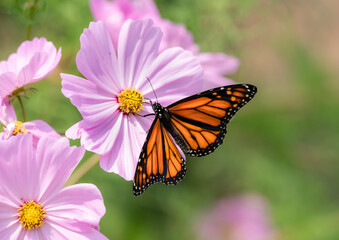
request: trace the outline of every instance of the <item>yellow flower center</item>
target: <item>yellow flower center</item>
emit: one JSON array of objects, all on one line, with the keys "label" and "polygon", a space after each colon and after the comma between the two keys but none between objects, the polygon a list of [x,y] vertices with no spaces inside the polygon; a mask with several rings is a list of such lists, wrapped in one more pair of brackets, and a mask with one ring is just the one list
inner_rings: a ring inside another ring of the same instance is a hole
[{"label": "yellow flower center", "polygon": [[139,90],[135,90],[135,88],[131,89],[132,88],[126,88],[125,90],[119,93],[118,98],[119,106],[120,110],[127,114],[133,113],[134,114],[138,113],[143,109],[143,105],[142,104],[144,100],[144,99],[140,91]]},{"label": "yellow flower center", "polygon": [[45,211],[43,208],[42,204],[39,202],[37,203],[33,201],[26,201],[18,210],[19,214],[18,212],[19,221],[24,229],[30,230],[39,228],[43,223],[43,219],[45,218]]},{"label": "yellow flower center", "polygon": [[15,136],[20,133],[25,134],[29,133],[28,132],[22,122],[18,121],[14,121],[15,129],[14,129],[12,134]]}]

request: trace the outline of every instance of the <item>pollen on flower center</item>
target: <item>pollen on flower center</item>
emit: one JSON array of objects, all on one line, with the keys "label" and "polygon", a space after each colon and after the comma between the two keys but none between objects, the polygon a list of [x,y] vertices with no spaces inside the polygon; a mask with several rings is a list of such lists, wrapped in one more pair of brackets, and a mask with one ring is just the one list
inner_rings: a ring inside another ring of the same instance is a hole
[{"label": "pollen on flower center", "polygon": [[15,136],[20,133],[25,134],[29,133],[28,132],[22,122],[18,121],[14,121],[14,129],[12,134]]},{"label": "pollen on flower center", "polygon": [[41,203],[40,202],[36,203],[35,201],[26,201],[18,210],[19,214],[18,212],[19,221],[24,229],[30,230],[39,228],[43,223],[43,219],[46,217],[45,211]]},{"label": "pollen on flower center", "polygon": [[119,106],[120,110],[127,114],[134,113],[134,114],[138,113],[143,109],[143,105],[142,104],[144,100],[144,99],[140,91],[139,90],[135,90],[135,88],[131,89],[132,88],[126,88],[125,90],[119,93],[118,98]]}]

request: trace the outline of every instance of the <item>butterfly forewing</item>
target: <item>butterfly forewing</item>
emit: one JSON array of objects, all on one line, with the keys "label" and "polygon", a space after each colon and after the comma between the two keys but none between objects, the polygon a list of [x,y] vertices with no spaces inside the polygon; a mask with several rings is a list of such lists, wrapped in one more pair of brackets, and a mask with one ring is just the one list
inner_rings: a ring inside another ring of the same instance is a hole
[{"label": "butterfly forewing", "polygon": [[165,168],[162,154],[163,150],[161,129],[160,120],[155,120],[152,125],[150,129],[140,155],[139,158],[135,174],[133,188],[133,194],[138,195],[144,191],[152,184],[159,181],[162,177],[164,173]]},{"label": "butterfly forewing", "polygon": [[156,118],[153,123],[150,129],[140,155],[135,174],[133,188],[133,192],[135,196],[142,194],[148,187],[154,183],[161,181],[167,184],[175,184],[181,180],[185,174],[186,169],[184,160],[179,151],[168,132],[166,130],[158,118]]},{"label": "butterfly forewing", "polygon": [[[256,87],[251,85],[243,84],[238,84],[209,90],[192,96],[179,101],[169,106],[168,109],[171,115],[171,123],[175,130],[174,133],[184,140],[186,147],[181,148],[187,153],[192,156],[203,156],[212,152],[222,143],[226,133],[226,125],[238,110],[248,102],[256,93]],[[178,136],[173,136],[174,138],[178,138]]]}]

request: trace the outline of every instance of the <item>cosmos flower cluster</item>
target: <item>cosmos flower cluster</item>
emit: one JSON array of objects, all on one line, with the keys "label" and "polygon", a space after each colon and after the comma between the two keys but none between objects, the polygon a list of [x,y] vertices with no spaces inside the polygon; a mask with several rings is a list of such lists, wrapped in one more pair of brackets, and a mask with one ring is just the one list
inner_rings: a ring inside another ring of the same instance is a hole
[{"label": "cosmos flower cluster", "polygon": [[[138,157],[153,119],[149,117],[141,117],[153,112],[151,106],[147,101],[157,102],[166,106],[180,99],[209,88],[232,84],[231,80],[223,76],[237,71],[238,60],[223,53],[202,53],[185,26],[162,19],[153,0],[117,0],[113,1],[101,0],[90,0],[90,7],[96,22],[91,22],[80,36],[81,46],[76,58],[76,65],[82,77],[64,73],[60,74],[62,81],[62,92],[80,112],[82,120],[69,128],[65,133],[66,137],[60,135],[48,124],[41,120],[19,121],[12,103],[17,100],[22,106],[22,97],[29,91],[34,91],[30,84],[43,79],[56,68],[61,58],[61,51],[43,37],[25,41],[18,47],[17,52],[10,55],[7,60],[0,62],[0,121],[3,126],[0,135],[0,231],[0,239],[108,239],[99,232],[99,221],[106,211],[101,194],[97,187],[91,184],[79,184],[63,187],[87,150],[100,155],[100,165],[103,170],[116,173],[127,180],[133,179]],[[70,146],[69,139],[81,139],[81,147]]]}]

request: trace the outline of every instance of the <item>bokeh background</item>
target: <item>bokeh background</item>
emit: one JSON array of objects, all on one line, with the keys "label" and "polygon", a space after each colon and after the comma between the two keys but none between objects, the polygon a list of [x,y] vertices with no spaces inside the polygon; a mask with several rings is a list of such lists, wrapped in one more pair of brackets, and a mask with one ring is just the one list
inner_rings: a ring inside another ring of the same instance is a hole
[{"label": "bokeh background", "polygon": [[[339,93],[339,2],[335,0],[172,0],[155,0],[163,17],[177,23],[184,23],[193,34],[196,42],[204,52],[224,52],[237,57],[241,63],[239,71],[230,77],[235,81],[255,84],[258,88],[258,94],[235,118],[228,126],[228,134],[223,145],[211,155],[201,158],[188,158],[187,175],[181,183],[174,187],[156,183],[141,196],[136,198],[132,193],[132,182],[128,182],[117,175],[104,172],[97,164],[79,181],[95,183],[103,194],[107,211],[100,224],[101,230],[109,239],[134,239],[138,240],[165,239],[202,239],[201,224],[222,199],[232,199],[242,196],[257,196],[265,202],[265,219],[274,234],[255,240],[339,240]],[[79,38],[83,30],[93,20],[87,0],[45,0],[33,21],[32,35],[46,38],[62,49],[62,58],[56,70],[44,80],[33,85],[39,93],[28,93],[29,99],[24,102],[26,108],[28,120],[41,119],[47,122],[60,133],[82,118],[75,108],[61,93],[61,72],[79,75],[75,63],[75,56],[80,47]],[[0,0],[0,59],[5,60],[25,39],[28,19],[15,5],[23,5],[24,1]],[[235,224],[224,227],[222,239],[239,240],[229,236]],[[18,117],[22,119],[20,109],[16,106]],[[92,155],[88,152],[85,159]]]}]

